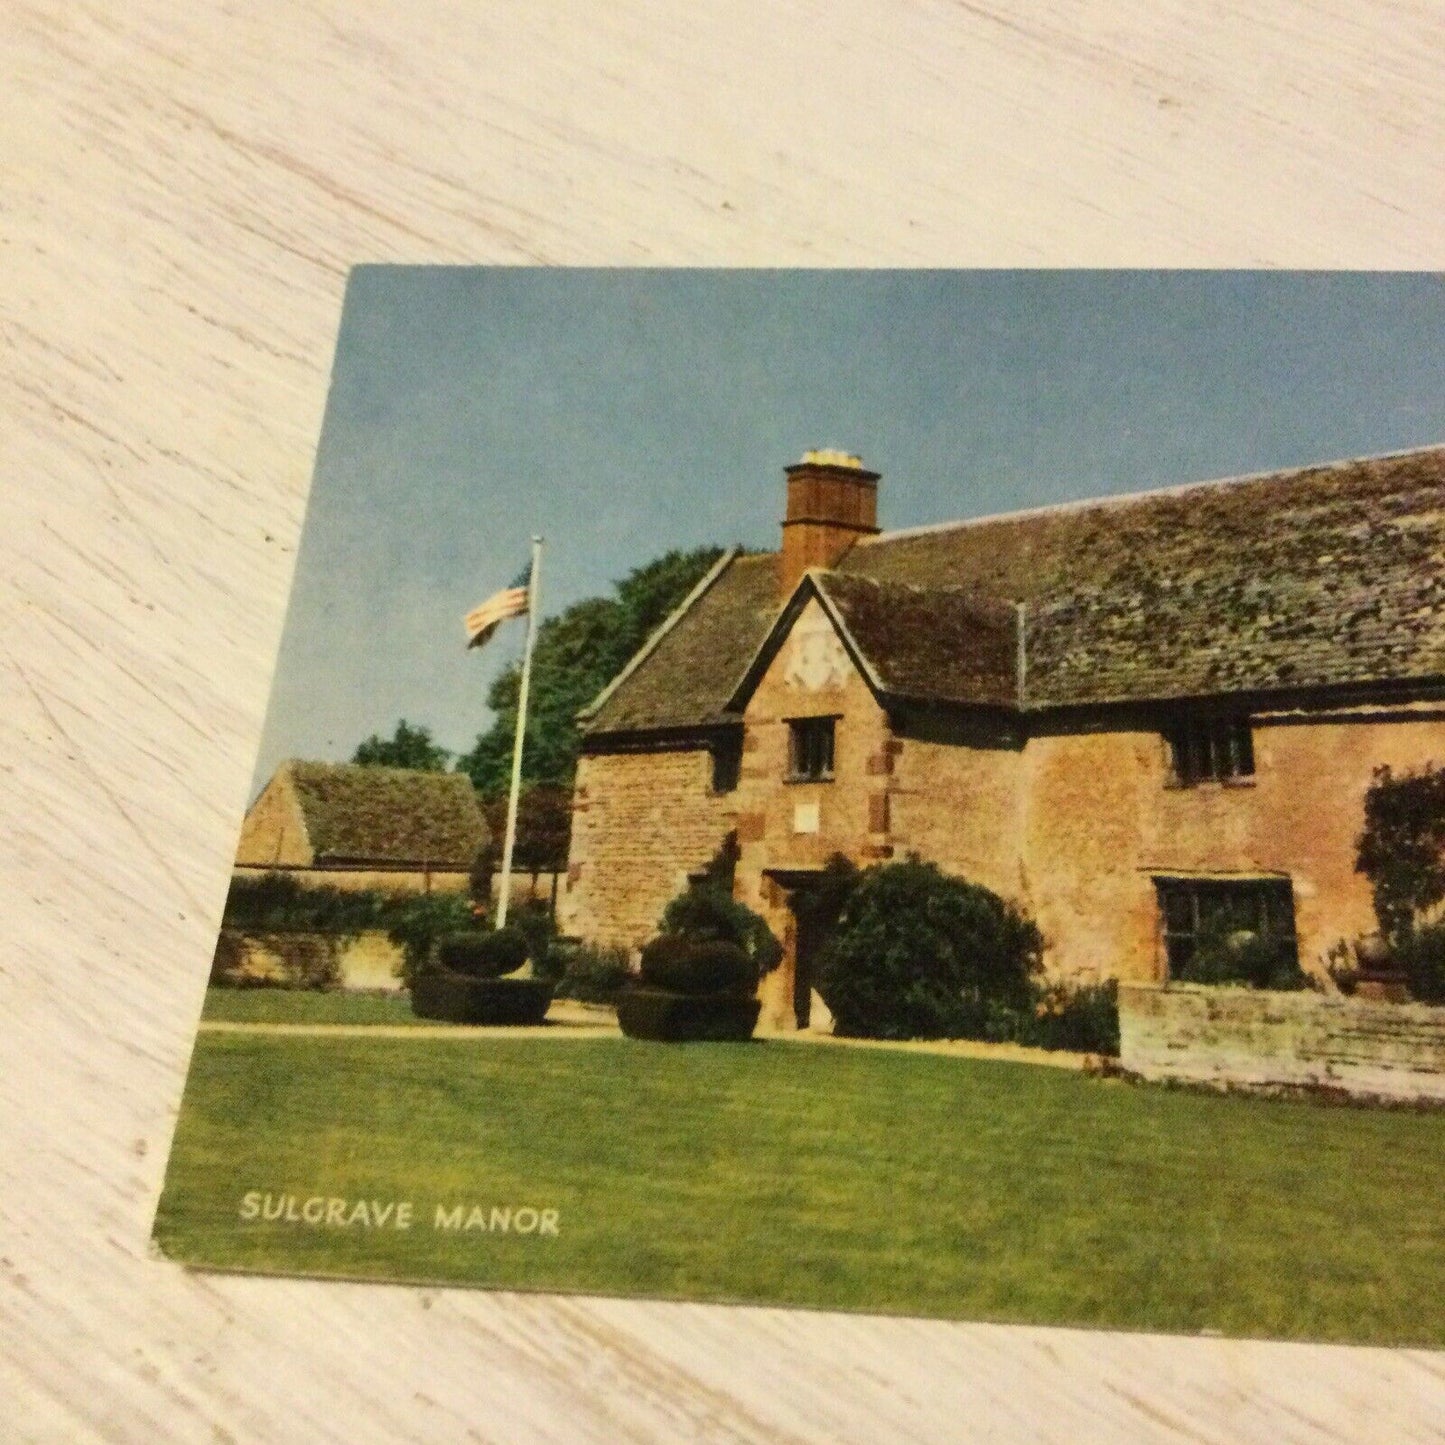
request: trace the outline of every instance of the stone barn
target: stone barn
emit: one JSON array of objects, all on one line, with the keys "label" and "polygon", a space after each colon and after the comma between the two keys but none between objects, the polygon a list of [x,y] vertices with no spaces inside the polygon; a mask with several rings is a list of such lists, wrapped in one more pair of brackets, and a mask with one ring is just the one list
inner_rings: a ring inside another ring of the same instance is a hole
[{"label": "stone barn", "polygon": [[1021,903],[1044,931],[1049,974],[1067,981],[1162,981],[1188,959],[1199,931],[1223,915],[1295,945],[1304,968],[1321,974],[1328,949],[1374,928],[1369,888],[1353,868],[1364,795],[1377,765],[1399,770],[1445,759],[1445,447],[915,529],[882,532],[876,522],[879,475],[848,454],[814,451],[788,469],[780,551],[725,556],[584,714],[564,921],[570,933],[633,946],[652,934],[664,905],[733,833],[739,849],[734,895],[764,914],[788,947],[784,965],[764,983],[765,1020],[776,1029],[807,1025],[813,940],[799,936],[792,907],[835,851],[861,864],[916,854]]},{"label": "stone barn", "polygon": [[293,760],[282,763],[246,814],[237,850],[235,875],[242,877],[282,871],[305,883],[391,891],[466,891],[475,859],[488,835],[470,778],[460,774]]}]

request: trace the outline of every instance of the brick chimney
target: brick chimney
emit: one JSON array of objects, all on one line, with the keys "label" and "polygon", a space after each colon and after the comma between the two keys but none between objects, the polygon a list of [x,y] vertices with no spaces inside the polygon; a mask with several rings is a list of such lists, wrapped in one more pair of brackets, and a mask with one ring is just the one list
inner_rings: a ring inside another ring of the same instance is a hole
[{"label": "brick chimney", "polygon": [[785,597],[791,593],[807,568],[833,566],[860,537],[878,533],[876,489],[880,474],[866,470],[858,456],[835,450],[811,450],[797,463],[786,468],[787,482],[786,516],[782,523],[782,549],[779,566],[780,592]]}]

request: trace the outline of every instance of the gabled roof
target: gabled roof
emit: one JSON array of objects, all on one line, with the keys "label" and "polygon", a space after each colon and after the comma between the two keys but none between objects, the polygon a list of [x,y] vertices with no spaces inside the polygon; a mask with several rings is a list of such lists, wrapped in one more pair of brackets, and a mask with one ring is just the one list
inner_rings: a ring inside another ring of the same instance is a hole
[{"label": "gabled roof", "polygon": [[[1445,679],[1445,445],[1413,451],[881,535],[859,541],[834,570],[799,585],[816,587],[882,691],[955,703],[1014,703],[1023,709]],[[733,560],[587,723],[587,734],[689,728],[736,721],[740,689],[783,612],[775,593],[776,553]],[[1022,623],[1013,636],[1015,655],[1005,662],[1005,633]]]},{"label": "gabled roof", "polygon": [[650,639],[623,682],[605,692],[583,720],[584,734],[708,727],[731,720],[723,714],[731,692],[778,611],[777,554],[736,555],[714,571],[710,585],[696,593],[690,606],[664,624],[666,634]]},{"label": "gabled roof", "polygon": [[473,786],[467,775],[294,760],[281,765],[290,776],[316,863],[402,863],[468,869],[488,835]]},{"label": "gabled roof", "polygon": [[855,665],[880,700],[922,700],[1012,707],[1018,700],[1019,615],[1015,606],[959,588],[925,588],[816,569],[808,572],[764,638],[728,703],[728,711],[739,714],[809,600],[816,599],[831,621]]}]

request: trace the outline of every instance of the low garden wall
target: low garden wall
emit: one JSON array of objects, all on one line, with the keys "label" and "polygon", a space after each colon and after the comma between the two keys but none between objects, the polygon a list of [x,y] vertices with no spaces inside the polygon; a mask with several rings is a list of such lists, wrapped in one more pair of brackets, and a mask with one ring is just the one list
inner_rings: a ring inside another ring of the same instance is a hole
[{"label": "low garden wall", "polygon": [[[329,941],[324,935],[301,933],[279,934],[247,933],[224,929],[220,948],[224,948],[228,982],[258,981],[296,986],[298,972],[322,967]],[[403,987],[399,976],[402,952],[382,930],[367,930],[347,937],[335,959],[339,975],[336,986],[347,991],[395,991]]]},{"label": "low garden wall", "polygon": [[1121,1067],[1146,1080],[1180,1080],[1224,1087],[1324,1089],[1364,1098],[1445,1102],[1445,1007],[1372,1001],[1310,992],[1272,992],[1243,988],[1175,984],[1167,986],[1120,985]]}]

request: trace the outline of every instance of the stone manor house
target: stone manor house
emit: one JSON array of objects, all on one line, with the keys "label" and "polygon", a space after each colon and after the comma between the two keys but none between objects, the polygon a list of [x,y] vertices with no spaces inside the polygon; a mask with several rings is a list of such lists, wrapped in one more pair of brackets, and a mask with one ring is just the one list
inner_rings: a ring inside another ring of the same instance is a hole
[{"label": "stone manor house", "polygon": [[835,851],[862,865],[915,854],[1019,902],[1043,930],[1049,974],[1067,980],[1163,981],[1188,958],[1199,930],[1218,918],[1296,943],[1303,966],[1321,974],[1328,949],[1374,929],[1369,888],[1353,867],[1365,791],[1378,764],[1401,770],[1445,759],[1445,445],[1423,450],[912,530],[878,529],[878,475],[844,453],[812,452],[787,470],[780,552],[726,555],[586,711],[563,924],[569,933],[632,946],[652,935],[665,904],[734,834],[739,850],[734,895],[762,913],[787,945],[785,964],[763,984],[766,1020],[774,1027],[807,1026],[813,939],[799,936],[792,905]]}]

